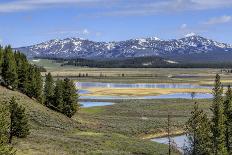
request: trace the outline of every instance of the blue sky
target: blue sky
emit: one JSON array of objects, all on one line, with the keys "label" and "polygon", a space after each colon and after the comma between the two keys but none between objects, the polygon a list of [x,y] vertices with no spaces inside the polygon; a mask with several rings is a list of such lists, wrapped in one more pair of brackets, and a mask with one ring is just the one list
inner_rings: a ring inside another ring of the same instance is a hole
[{"label": "blue sky", "polygon": [[180,38],[191,32],[223,42],[232,44],[232,0],[0,0],[0,44],[5,45],[10,44],[14,47],[30,45],[57,38],[61,39],[69,37],[79,37],[91,40],[100,41],[114,41],[125,40],[133,38],[148,37],[158,37],[162,39],[169,39]]}]

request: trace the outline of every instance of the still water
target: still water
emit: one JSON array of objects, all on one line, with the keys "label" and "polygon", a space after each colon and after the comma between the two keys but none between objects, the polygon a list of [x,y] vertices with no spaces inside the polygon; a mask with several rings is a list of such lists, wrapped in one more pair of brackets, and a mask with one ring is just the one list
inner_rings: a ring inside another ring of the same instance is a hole
[{"label": "still water", "polygon": [[81,106],[81,107],[86,108],[90,107],[103,106],[112,105],[115,103],[109,102],[89,102],[85,101],[87,102],[80,102]]},{"label": "still water", "polygon": [[117,83],[110,83],[92,82],[79,82],[75,84],[79,89],[92,88],[181,88],[179,89],[184,88],[182,89],[187,88],[210,88],[207,86],[203,86],[191,84],[185,84],[167,83],[139,83],[135,84]]},{"label": "still water", "polygon": [[[184,147],[188,146],[188,143],[186,135],[179,135],[181,136],[177,136],[171,137],[172,144],[173,142],[174,144],[177,148],[179,150],[182,152],[183,152]],[[152,141],[163,144],[168,144],[168,138],[166,137],[162,138],[156,138],[152,139]]]},{"label": "still water", "polygon": [[[95,95],[87,96],[80,96],[80,99],[101,99],[105,100],[120,99],[191,99],[191,94],[189,93],[172,93],[174,94],[169,94],[153,96],[93,96]],[[209,99],[213,97],[212,94],[208,93],[196,93],[195,97],[193,98],[198,99]]]}]

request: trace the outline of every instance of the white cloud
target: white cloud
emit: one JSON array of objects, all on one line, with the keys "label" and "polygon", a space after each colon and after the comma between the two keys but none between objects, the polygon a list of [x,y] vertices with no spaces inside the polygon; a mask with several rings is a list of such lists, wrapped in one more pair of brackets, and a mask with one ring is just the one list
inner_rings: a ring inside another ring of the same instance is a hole
[{"label": "white cloud", "polygon": [[211,25],[220,24],[227,23],[232,21],[232,16],[231,16],[223,15],[225,16],[217,17],[212,18],[202,24]]},{"label": "white cloud", "polygon": [[86,29],[80,30],[60,30],[52,31],[45,34],[52,35],[56,34],[65,35],[89,35],[90,33],[90,31],[89,30],[85,28]]},{"label": "white cloud", "polygon": [[187,24],[182,24],[180,27],[180,29],[186,29],[187,28]]},{"label": "white cloud", "polygon": [[[4,13],[13,12],[17,12],[21,11],[32,10],[45,7],[52,7],[58,5],[62,6],[67,5],[73,4],[84,5],[97,4],[100,2],[103,2],[107,0],[16,0],[14,1],[2,3],[0,1],[0,12]],[[104,3],[100,3],[102,4]]]},{"label": "white cloud", "polygon": [[30,10],[47,7],[52,7],[57,6],[62,7],[66,5],[74,5],[78,7],[96,7],[101,10],[98,14],[97,12],[86,14],[87,15],[99,16],[106,15],[104,16],[131,15],[149,15],[164,12],[177,12],[184,11],[203,10],[221,8],[232,8],[232,0],[142,0],[144,1],[138,0],[14,0],[14,1],[2,3],[0,1],[0,12],[14,12]]}]

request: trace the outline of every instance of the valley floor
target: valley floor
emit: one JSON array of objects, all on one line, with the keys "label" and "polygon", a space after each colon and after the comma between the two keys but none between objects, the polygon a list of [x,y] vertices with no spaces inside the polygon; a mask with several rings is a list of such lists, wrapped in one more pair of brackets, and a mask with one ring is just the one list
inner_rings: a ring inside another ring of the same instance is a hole
[{"label": "valley floor", "polygon": [[[166,135],[167,121],[167,114],[171,115],[172,134],[179,134],[184,132],[184,126],[189,117],[192,110],[194,102],[197,101],[202,109],[204,109],[210,116],[210,111],[211,99],[197,99],[193,100],[181,99],[151,99],[137,100],[133,99],[125,100],[103,100],[116,103],[110,106],[83,108],[71,119],[51,110],[22,94],[18,92],[9,90],[0,86],[0,103],[4,105],[3,101],[9,100],[11,96],[16,96],[20,104],[25,107],[30,119],[31,133],[26,139],[14,139],[14,146],[18,149],[17,155],[55,155],[59,154],[66,155],[84,155],[88,154],[123,155],[165,155],[168,151],[168,146],[161,144],[151,142],[150,138],[158,137]],[[58,78],[70,77],[75,80],[83,82],[104,82],[127,83],[187,83],[212,86],[216,74],[221,73],[223,85],[232,84],[232,74],[226,73],[222,73],[220,69],[110,69],[63,67],[49,61],[40,62],[46,66],[47,71],[52,73],[52,75]],[[153,89],[145,90],[139,89],[109,90],[105,90],[93,89],[92,92],[97,95],[132,95],[152,95],[172,93],[173,90]],[[210,89],[199,89],[195,92],[210,92]],[[184,92],[192,92],[192,89],[180,90],[176,89],[175,91]],[[79,74],[88,74],[88,77],[79,77]],[[173,154],[181,154],[174,150],[173,150]],[[91,100],[94,101],[102,101],[100,100]]]}]

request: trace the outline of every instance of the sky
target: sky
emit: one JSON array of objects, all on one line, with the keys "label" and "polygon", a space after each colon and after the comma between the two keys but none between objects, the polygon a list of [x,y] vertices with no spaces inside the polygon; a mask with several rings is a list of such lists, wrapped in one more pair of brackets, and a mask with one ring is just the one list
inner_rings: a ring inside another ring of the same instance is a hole
[{"label": "sky", "polygon": [[31,45],[54,39],[63,39],[69,37],[77,37],[97,41],[119,41],[137,38],[153,37],[157,37],[164,40],[183,38],[186,34],[193,33],[218,41],[232,44],[232,0],[0,0],[0,44],[4,46],[9,44],[14,47],[18,47]]}]

